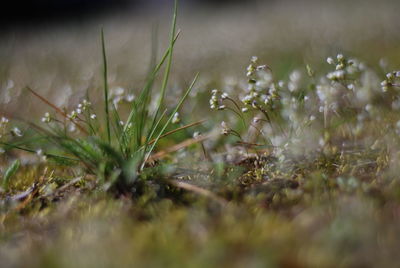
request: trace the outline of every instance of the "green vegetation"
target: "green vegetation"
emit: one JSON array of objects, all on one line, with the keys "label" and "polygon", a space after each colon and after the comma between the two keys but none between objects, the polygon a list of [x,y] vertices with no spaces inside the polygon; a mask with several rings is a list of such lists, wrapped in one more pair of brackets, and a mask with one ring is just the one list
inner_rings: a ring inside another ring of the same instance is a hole
[{"label": "green vegetation", "polygon": [[[351,51],[326,58],[312,59],[300,65],[299,57],[289,53],[280,61],[263,64],[264,57],[251,57],[250,64],[234,77],[221,79],[216,76],[204,82],[201,75],[210,76],[205,70],[191,81],[174,74],[173,59],[182,34],[177,29],[177,0],[175,5],[168,43],[161,59],[157,59],[157,43],[151,48],[150,67],[140,90],[128,91],[116,85],[110,72],[113,59],[108,52],[106,30],[101,31],[100,63],[103,74],[73,105],[60,105],[37,90],[25,86],[24,91],[49,109],[40,120],[15,115],[5,110],[0,113],[1,171],[0,214],[0,261],[2,266],[57,267],[148,267],[391,267],[398,267],[400,183],[398,175],[400,156],[400,71],[391,68],[385,60],[375,63],[352,57]],[[218,75],[224,77],[228,72],[221,63]],[[391,64],[398,64],[400,59],[393,55]],[[186,86],[176,91],[178,82]]]}]

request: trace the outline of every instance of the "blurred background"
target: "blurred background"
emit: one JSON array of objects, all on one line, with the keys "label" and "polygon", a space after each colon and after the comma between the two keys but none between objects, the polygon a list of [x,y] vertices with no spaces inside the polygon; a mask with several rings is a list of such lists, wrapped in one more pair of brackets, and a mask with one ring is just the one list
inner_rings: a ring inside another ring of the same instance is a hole
[{"label": "blurred background", "polygon": [[[142,11],[147,9],[151,9],[156,12],[162,10],[171,4],[171,0],[39,0],[35,1],[27,0],[15,1],[7,3],[7,9],[1,16],[0,20],[5,28],[12,28],[18,25],[23,26],[27,23],[34,27],[31,23],[57,23],[76,20],[87,20],[96,16],[113,13],[121,13],[126,12],[128,13]],[[242,1],[236,0],[185,0],[180,3],[183,7],[206,6],[218,6],[235,5],[239,4],[243,5],[256,1],[252,0]]]},{"label": "blurred background", "polygon": [[[194,93],[208,91],[212,88],[236,83],[245,78],[244,71],[251,56],[256,55],[260,58],[260,63],[269,64],[279,79],[285,79],[293,69],[304,68],[305,62],[316,69],[326,68],[325,57],[340,53],[359,58],[373,65],[379,63],[387,69],[398,69],[400,61],[400,24],[398,18],[400,7],[399,1],[383,0],[344,1],[245,0],[180,0],[178,27],[182,32],[176,47],[171,86],[179,94],[197,71],[201,72],[200,80]],[[61,106],[73,105],[89,91],[96,95],[96,90],[101,87],[100,29],[104,26],[109,63],[111,87],[120,87],[134,91],[139,90],[143,83],[151,56],[152,44],[157,43],[159,55],[167,45],[173,0],[45,0],[35,1],[21,0],[13,2],[2,12],[0,36],[0,100],[2,108],[14,113],[43,112],[22,89],[28,85]]]}]

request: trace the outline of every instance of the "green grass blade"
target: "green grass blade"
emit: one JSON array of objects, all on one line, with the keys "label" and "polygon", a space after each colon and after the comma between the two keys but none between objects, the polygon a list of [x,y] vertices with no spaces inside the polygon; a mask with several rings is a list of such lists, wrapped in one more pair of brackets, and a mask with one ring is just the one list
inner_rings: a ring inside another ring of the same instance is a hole
[{"label": "green grass blade", "polygon": [[176,27],[178,8],[178,0],[174,0],[174,10],[172,23],[170,37],[170,49],[169,51],[167,63],[161,88],[161,95],[158,104],[157,112],[156,113],[156,118],[160,110],[162,105],[164,101],[166,89],[168,84],[171,69],[173,56],[174,44],[174,39],[176,32]]},{"label": "green grass blade", "polygon": [[17,159],[7,168],[4,174],[2,184],[3,187],[6,191],[8,188],[9,182],[11,178],[12,177],[14,176],[20,167],[20,161],[21,160]]},{"label": "green grass blade", "polygon": [[104,89],[104,98],[105,112],[105,116],[107,136],[108,143],[111,144],[111,134],[110,125],[109,112],[108,95],[109,91],[108,86],[108,69],[107,62],[105,44],[104,31],[102,28],[101,33],[102,54],[103,62],[103,69]]}]

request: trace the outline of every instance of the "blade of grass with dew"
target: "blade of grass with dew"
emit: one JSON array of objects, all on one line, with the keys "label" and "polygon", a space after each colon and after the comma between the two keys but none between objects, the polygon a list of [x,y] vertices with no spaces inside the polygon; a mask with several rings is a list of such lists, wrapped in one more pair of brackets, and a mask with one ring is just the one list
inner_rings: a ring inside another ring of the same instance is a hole
[{"label": "blade of grass with dew", "polygon": [[166,129],[169,125],[172,120],[172,119],[175,114],[180,108],[187,97],[193,88],[198,78],[199,74],[200,73],[197,73],[194,79],[182,98],[171,114],[167,121],[164,125],[160,132],[158,134],[146,155],[144,160],[142,164],[141,170],[143,169],[145,164],[149,158],[151,154],[158,142],[158,141],[165,131]]},{"label": "blade of grass with dew", "polygon": [[104,94],[105,116],[107,136],[108,143],[111,144],[111,132],[110,127],[109,110],[108,95],[109,91],[108,86],[108,70],[106,54],[105,43],[104,33],[104,29],[101,29],[101,38],[102,50],[103,66],[103,70],[104,90]]}]

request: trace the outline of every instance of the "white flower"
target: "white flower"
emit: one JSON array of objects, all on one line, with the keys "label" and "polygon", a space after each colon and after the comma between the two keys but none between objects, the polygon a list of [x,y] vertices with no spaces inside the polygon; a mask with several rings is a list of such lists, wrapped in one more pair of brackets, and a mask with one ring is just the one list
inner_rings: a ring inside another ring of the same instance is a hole
[{"label": "white flower", "polygon": [[113,105],[117,108],[118,108],[118,104],[122,101],[123,98],[121,96],[117,96],[113,98]]},{"label": "white flower", "polygon": [[11,131],[12,134],[18,137],[22,137],[23,135],[22,131],[18,128],[16,127],[14,127]]},{"label": "white flower", "polygon": [[114,88],[112,93],[117,96],[120,96],[124,94],[125,90],[125,89],[121,87],[117,87],[115,88]]},{"label": "white flower", "polygon": [[218,110],[224,110],[226,107],[226,105],[220,105],[218,108]]},{"label": "white flower", "polygon": [[256,56],[252,56],[251,58],[251,62],[254,63],[256,63],[258,61],[258,57]]},{"label": "white flower", "polygon": [[368,113],[369,112],[372,110],[372,105],[371,104],[367,104],[365,107],[365,109]]},{"label": "white flower", "polygon": [[127,102],[131,102],[135,99],[135,95],[133,94],[128,94],[125,98],[125,99]]},{"label": "white flower", "polygon": [[228,135],[230,133],[230,129],[224,120],[223,122],[222,120],[221,125],[221,129],[222,127],[221,134],[226,135]]},{"label": "white flower", "polygon": [[301,78],[301,72],[297,70],[293,71],[289,76],[289,79],[294,82],[298,82]]},{"label": "white flower", "polygon": [[257,66],[256,70],[257,68],[257,71],[261,71],[266,69],[267,67],[267,65],[259,65],[261,66]]},{"label": "white flower", "polygon": [[193,133],[193,138],[196,139],[200,137],[201,135],[201,133],[197,131]]},{"label": "white flower", "polygon": [[51,120],[50,113],[46,112],[42,118],[41,119],[42,122],[45,123],[49,123]]},{"label": "white flower", "polygon": [[328,79],[333,80],[337,80],[344,79],[345,75],[345,71],[343,70],[336,70],[336,71],[328,73],[327,76]]},{"label": "white flower", "polygon": [[75,132],[76,131],[76,127],[75,124],[71,123],[67,126],[69,127],[66,129],[70,132]]},{"label": "white flower", "polygon": [[[91,104],[91,103],[85,99],[82,101],[82,106],[83,110],[85,110],[92,105]],[[82,108],[80,107],[79,106],[78,104],[78,107],[79,108]]]},{"label": "white flower", "polygon": [[71,119],[75,119],[77,117],[77,113],[74,109],[74,111],[72,111],[70,115],[67,116]]},{"label": "white flower", "polygon": [[5,124],[7,124],[9,121],[10,120],[5,117],[2,117],[0,123]]},{"label": "white flower", "polygon": [[174,124],[178,124],[180,121],[179,114],[180,113],[176,112],[173,117],[172,119],[172,123]]},{"label": "white flower", "polygon": [[394,78],[394,74],[392,73],[387,73],[386,76],[388,79],[393,79]]},{"label": "white flower", "polygon": [[328,57],[327,59],[327,63],[331,65],[334,64],[334,59],[332,57]]},{"label": "white flower", "polygon": [[94,120],[95,119],[97,118],[96,114],[92,114],[91,113],[90,118]]},{"label": "white flower", "polygon": [[341,63],[337,65],[336,66],[336,70],[343,70],[345,67],[346,66],[342,63]]}]

